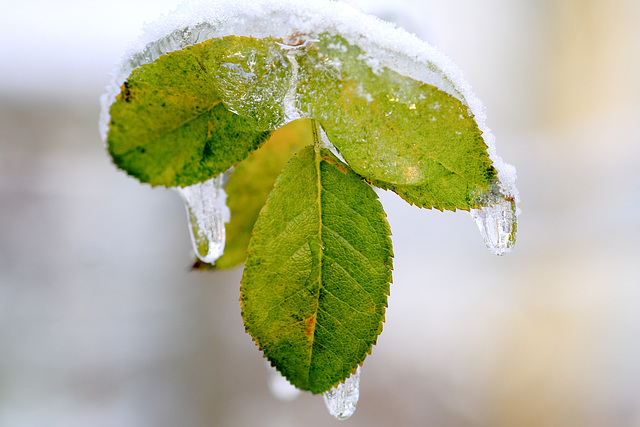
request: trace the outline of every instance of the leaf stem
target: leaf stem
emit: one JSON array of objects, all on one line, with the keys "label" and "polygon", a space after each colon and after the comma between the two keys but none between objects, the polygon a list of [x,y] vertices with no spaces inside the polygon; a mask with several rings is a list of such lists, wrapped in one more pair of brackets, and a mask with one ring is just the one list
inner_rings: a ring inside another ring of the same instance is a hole
[{"label": "leaf stem", "polygon": [[314,148],[317,153],[321,149],[320,128],[319,122],[315,119],[311,119],[312,134],[314,147]]}]

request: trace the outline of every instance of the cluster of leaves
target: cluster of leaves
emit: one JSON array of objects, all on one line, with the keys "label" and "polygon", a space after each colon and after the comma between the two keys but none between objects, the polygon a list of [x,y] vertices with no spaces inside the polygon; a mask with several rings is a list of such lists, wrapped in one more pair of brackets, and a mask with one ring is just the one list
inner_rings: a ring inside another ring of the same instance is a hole
[{"label": "cluster of leaves", "polygon": [[[202,182],[233,168],[227,188],[230,211],[225,254],[216,261],[215,268],[227,268],[246,262],[240,291],[244,325],[272,364],[296,387],[322,394],[349,376],[366,358],[382,329],[392,271],[392,246],[385,214],[371,185],[394,191],[410,203],[421,207],[453,210],[474,208],[497,178],[476,123],[462,102],[433,86],[408,78],[388,69],[373,70],[363,58],[361,49],[338,36],[323,34],[316,41],[295,47],[284,46],[282,40],[235,37],[212,39],[163,56],[132,71],[111,108],[107,146],[116,165],[145,184],[168,187],[187,186]],[[307,119],[305,124],[269,140],[271,133],[285,124],[291,107]],[[343,161],[321,144],[319,125],[340,155]]]}]

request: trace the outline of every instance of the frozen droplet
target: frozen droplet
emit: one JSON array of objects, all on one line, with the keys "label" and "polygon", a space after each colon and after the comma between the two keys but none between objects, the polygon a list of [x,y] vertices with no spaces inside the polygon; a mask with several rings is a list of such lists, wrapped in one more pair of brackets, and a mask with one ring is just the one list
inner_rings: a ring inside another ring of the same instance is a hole
[{"label": "frozen droplet", "polygon": [[277,398],[284,401],[291,401],[295,399],[300,395],[301,391],[294,386],[274,368],[267,361],[267,368],[269,372],[268,383],[268,387],[272,395]]},{"label": "frozen droplet", "polygon": [[199,259],[207,263],[213,263],[223,254],[225,241],[225,224],[230,218],[230,212],[226,204],[226,194],[223,188],[224,182],[224,173],[219,176],[204,182],[182,188],[174,188],[182,197],[185,203],[190,227],[189,227],[194,251]]},{"label": "frozen droplet", "polygon": [[332,416],[339,420],[345,420],[351,417],[355,412],[359,396],[360,367],[358,367],[355,372],[342,383],[323,394],[325,405]]},{"label": "frozen droplet", "polygon": [[507,199],[502,196],[495,201],[481,208],[470,210],[470,213],[476,222],[488,249],[497,255],[502,255],[510,251],[515,243],[517,226],[516,209],[515,202]]}]

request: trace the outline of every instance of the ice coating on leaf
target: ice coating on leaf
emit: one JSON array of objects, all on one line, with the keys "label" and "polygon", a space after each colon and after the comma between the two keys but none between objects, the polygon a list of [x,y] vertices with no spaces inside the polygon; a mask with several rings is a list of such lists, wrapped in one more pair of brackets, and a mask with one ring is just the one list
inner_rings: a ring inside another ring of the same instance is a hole
[{"label": "ice coating on leaf", "polygon": [[226,204],[226,194],[223,188],[224,180],[224,173],[207,181],[183,188],[178,187],[174,188],[182,197],[185,203],[189,223],[189,227],[193,248],[197,257],[205,263],[213,263],[223,254],[225,242],[225,225],[230,219],[229,209]]},{"label": "ice coating on leaf", "polygon": [[273,368],[268,361],[266,363],[268,371],[268,387],[272,395],[277,398],[284,401],[291,401],[297,398],[302,392],[294,386],[274,368]]},{"label": "ice coating on leaf", "polygon": [[241,38],[234,37],[226,39],[226,52],[221,56],[219,69],[209,76],[215,81],[221,99],[228,110],[242,117],[250,117],[252,121],[260,124],[262,130],[276,130],[292,120],[285,118],[286,111],[285,102],[288,91],[287,85],[282,83],[289,81],[292,77],[292,66],[284,54],[279,44],[270,40],[259,40],[245,37]]},{"label": "ice coating on leaf", "polygon": [[358,367],[355,372],[342,383],[323,394],[323,398],[328,411],[338,420],[345,420],[351,417],[355,412],[359,397],[359,391],[360,371],[361,367]]},{"label": "ice coating on leaf", "polygon": [[[499,180],[499,189],[505,198],[514,201],[517,215],[519,198],[515,183],[515,168],[504,163],[496,153],[494,136],[486,125],[484,107],[471,90],[462,73],[446,56],[430,45],[394,25],[365,14],[346,4],[328,0],[309,2],[301,0],[207,0],[187,2],[171,14],[148,26],[139,41],[116,69],[113,81],[102,99],[101,132],[105,139],[108,131],[109,109],[119,91],[122,84],[134,68],[153,61],[161,55],[212,38],[233,35],[261,38],[268,37],[280,38],[293,45],[300,41],[301,34],[308,38],[324,32],[340,36],[363,50],[362,58],[374,71],[386,68],[436,87],[459,99],[466,106],[474,117],[482,134]],[[296,119],[295,114],[286,114],[288,120]]]},{"label": "ice coating on leaf", "polygon": [[385,68],[376,73],[362,57],[362,50],[339,36],[333,36],[323,33],[298,57],[301,78],[298,101],[300,110],[321,123],[330,140],[352,169],[375,186],[394,191],[409,203],[422,207],[453,210],[479,207],[479,198],[489,190],[496,174],[491,164],[482,135],[468,109],[460,100],[432,86]]}]

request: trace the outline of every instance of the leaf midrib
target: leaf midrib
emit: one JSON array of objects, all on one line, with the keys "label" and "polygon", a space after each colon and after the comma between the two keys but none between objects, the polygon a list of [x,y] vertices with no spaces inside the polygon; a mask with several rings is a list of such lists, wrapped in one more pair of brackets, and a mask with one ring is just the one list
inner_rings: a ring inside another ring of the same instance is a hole
[{"label": "leaf midrib", "polygon": [[[322,157],[317,139],[314,146],[314,160],[316,175],[316,181],[317,193],[316,200],[318,211],[318,291],[315,308],[313,313],[314,319],[313,325],[310,335],[310,340],[309,345],[311,349],[309,359],[307,377],[310,387],[312,382],[310,377],[312,364],[314,356],[314,349],[316,329],[318,322],[318,313],[320,306],[320,296],[323,288],[322,275],[322,267],[324,251],[324,244],[322,238],[323,219],[322,218],[322,195],[321,166]],[[313,122],[314,130],[314,136],[317,131],[316,124]]]}]

